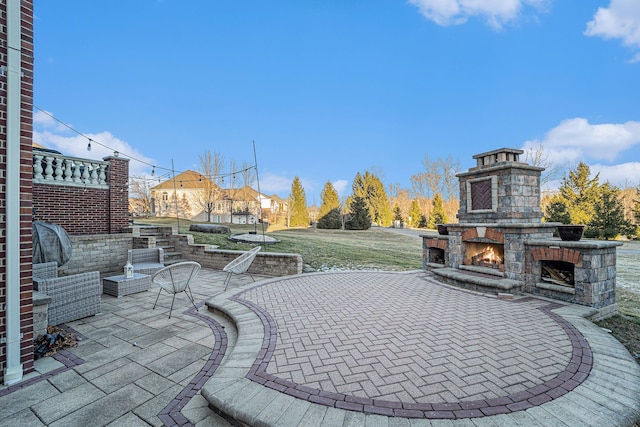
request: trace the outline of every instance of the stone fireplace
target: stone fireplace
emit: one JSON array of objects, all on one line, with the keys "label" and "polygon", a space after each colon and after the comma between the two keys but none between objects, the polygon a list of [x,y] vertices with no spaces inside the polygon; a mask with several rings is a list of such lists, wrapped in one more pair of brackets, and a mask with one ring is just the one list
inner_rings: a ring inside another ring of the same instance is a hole
[{"label": "stone fireplace", "polygon": [[615,270],[616,248],[622,243],[606,241],[563,241],[552,236],[558,223],[543,223],[540,202],[540,176],[543,169],[520,161],[523,150],[504,148],[475,155],[476,166],[458,175],[460,192],[460,208],[457,215],[459,222],[442,225],[440,234],[423,234],[423,266],[447,283],[483,292],[500,293],[513,293],[524,292],[589,306],[612,313],[618,310],[615,301]]}]

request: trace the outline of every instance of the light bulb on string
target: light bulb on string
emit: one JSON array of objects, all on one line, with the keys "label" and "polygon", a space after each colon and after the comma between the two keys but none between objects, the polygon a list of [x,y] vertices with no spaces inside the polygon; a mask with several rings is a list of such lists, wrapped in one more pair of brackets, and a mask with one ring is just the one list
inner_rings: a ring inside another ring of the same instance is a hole
[{"label": "light bulb on string", "polygon": [[152,166],[151,176],[154,176],[155,174],[155,166]]},{"label": "light bulb on string", "polygon": [[87,151],[91,151],[92,147],[91,146],[91,141],[92,141],[90,138],[87,146]]}]

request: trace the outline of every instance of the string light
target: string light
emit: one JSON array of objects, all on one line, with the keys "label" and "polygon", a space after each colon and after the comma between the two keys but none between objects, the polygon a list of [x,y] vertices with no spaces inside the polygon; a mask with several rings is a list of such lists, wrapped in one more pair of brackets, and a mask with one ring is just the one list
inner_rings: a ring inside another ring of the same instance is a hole
[{"label": "string light", "polygon": [[[113,152],[114,157],[119,157],[120,152],[91,138],[64,122],[54,116],[50,113],[35,105],[33,107],[69,129],[70,130],[87,139],[87,151],[92,151],[92,142]],[[161,183],[163,178],[168,178],[173,173],[181,174],[187,171],[174,171],[173,169],[160,166],[153,165],[147,162],[126,154],[122,154],[127,158],[152,167],[151,176],[155,176],[155,171],[156,167],[161,170],[167,171],[167,173],[162,176],[157,178],[158,182]],[[200,174],[199,181],[202,182],[202,175],[209,179],[214,179],[221,178],[221,181],[224,185],[224,177],[232,177],[233,180],[237,180],[236,173],[242,173],[253,169],[257,169],[257,165],[251,165],[240,171],[235,171],[231,173],[212,175],[214,176],[204,175]],[[152,178],[147,181],[155,180],[156,178]],[[192,180],[187,180],[184,182],[192,182]]]}]

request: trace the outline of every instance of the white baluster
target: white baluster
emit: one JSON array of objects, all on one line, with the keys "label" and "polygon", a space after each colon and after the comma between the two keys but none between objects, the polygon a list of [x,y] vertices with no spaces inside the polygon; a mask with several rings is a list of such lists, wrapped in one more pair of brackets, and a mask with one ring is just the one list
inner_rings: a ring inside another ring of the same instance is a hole
[{"label": "white baluster", "polygon": [[66,159],[65,158],[64,167],[64,181],[69,182],[73,182],[72,177],[73,169],[75,165],[72,160]]},{"label": "white baluster", "polygon": [[98,182],[97,165],[93,164],[91,164],[92,168],[91,173],[91,181],[90,179],[91,184],[97,184]]},{"label": "white baluster", "polygon": [[106,184],[106,167],[108,167],[104,164],[102,164],[100,165],[99,176],[99,183],[102,184]]},{"label": "white baluster", "polygon": [[81,175],[81,171],[83,164],[82,162],[77,162],[75,165],[73,172],[73,182],[78,183],[82,182]]},{"label": "white baluster", "polygon": [[42,172],[43,172],[42,163],[44,156],[43,156],[39,154],[34,154],[34,178],[40,180],[44,179]]},{"label": "white baluster", "polygon": [[84,163],[84,166],[82,174],[82,180],[85,184],[85,185],[89,182],[90,178],[90,172],[91,164],[87,162],[88,163]]},{"label": "white baluster", "polygon": [[54,180],[59,181],[63,180],[62,176],[63,172],[62,167],[62,158],[56,157],[55,160],[55,176]]},{"label": "white baluster", "polygon": [[46,162],[45,173],[45,180],[53,180],[53,170],[52,163],[54,159],[53,157],[47,156],[45,158]]}]

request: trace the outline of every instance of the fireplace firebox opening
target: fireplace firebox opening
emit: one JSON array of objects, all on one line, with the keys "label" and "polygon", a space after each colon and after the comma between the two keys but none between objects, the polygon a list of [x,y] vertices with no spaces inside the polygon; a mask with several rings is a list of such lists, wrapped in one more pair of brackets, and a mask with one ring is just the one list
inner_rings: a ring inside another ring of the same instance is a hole
[{"label": "fireplace firebox opening", "polygon": [[541,279],[542,281],[573,288],[575,287],[574,276],[574,269],[575,267],[573,263],[563,261],[543,260],[541,263]]},{"label": "fireplace firebox opening", "polygon": [[429,250],[429,262],[432,263],[445,265],[445,250],[440,248],[434,247],[430,247]]},{"label": "fireplace firebox opening", "polygon": [[469,265],[488,268],[499,269],[504,262],[504,244],[481,242],[465,242],[465,257],[464,264]]}]

